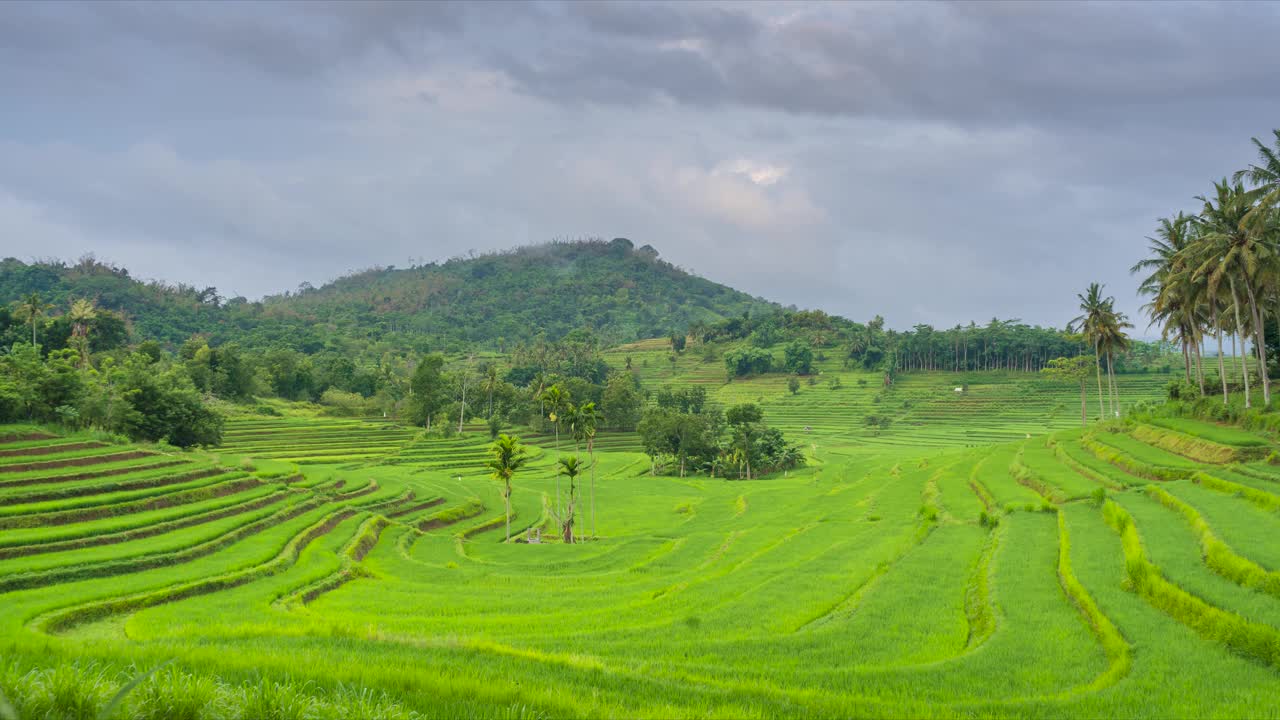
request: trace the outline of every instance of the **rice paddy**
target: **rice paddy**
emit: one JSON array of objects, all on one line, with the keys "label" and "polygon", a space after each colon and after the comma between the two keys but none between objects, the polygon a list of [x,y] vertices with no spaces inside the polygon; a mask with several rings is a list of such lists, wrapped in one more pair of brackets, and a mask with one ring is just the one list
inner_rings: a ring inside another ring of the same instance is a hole
[{"label": "rice paddy", "polygon": [[[546,509],[563,489],[551,467],[573,442],[524,431],[534,459],[514,480],[512,532],[522,541],[541,530],[542,543],[504,542],[503,500],[483,466],[489,435],[476,426],[453,438],[430,438],[390,420],[292,416],[235,418],[216,452],[183,452],[27,427],[0,427],[0,690],[18,717],[204,717],[415,717],[518,718],[601,717],[1280,717],[1280,471],[1268,463],[1274,437],[1205,421],[1157,417],[1080,428],[1079,389],[1010,373],[907,374],[886,390],[877,377],[821,362],[822,374],[793,394],[777,376],[725,383],[720,365],[635,346],[624,351],[650,386],[702,382],[718,402],[762,401],[768,421],[806,443],[811,463],[801,471],[749,481],[653,476],[633,434],[602,433],[595,445],[595,513],[581,516],[582,544],[556,543]],[[1160,397],[1167,375],[1120,376],[1125,406]],[[114,695],[134,679],[137,687],[108,709]],[[887,425],[868,426],[871,414],[891,418]]]}]

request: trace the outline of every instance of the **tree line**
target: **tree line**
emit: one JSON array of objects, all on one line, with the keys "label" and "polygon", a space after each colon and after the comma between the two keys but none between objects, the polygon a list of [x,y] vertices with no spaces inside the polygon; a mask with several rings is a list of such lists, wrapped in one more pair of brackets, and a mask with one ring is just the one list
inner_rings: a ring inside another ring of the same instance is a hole
[{"label": "tree line", "polygon": [[[1159,220],[1154,236],[1148,238],[1148,256],[1130,268],[1132,273],[1143,275],[1139,291],[1151,299],[1144,307],[1165,338],[1177,343],[1183,354],[1185,383],[1201,396],[1220,391],[1224,406],[1229,400],[1228,368],[1224,346],[1229,341],[1233,361],[1238,361],[1245,408],[1252,407],[1254,395],[1260,389],[1264,406],[1271,405],[1270,363],[1275,362],[1274,349],[1275,326],[1280,314],[1280,130],[1274,130],[1274,147],[1252,138],[1259,160],[1213,183],[1211,192],[1195,197],[1200,209],[1193,213],[1183,211]],[[1204,347],[1211,337],[1216,350],[1216,363],[1206,363]]]}]

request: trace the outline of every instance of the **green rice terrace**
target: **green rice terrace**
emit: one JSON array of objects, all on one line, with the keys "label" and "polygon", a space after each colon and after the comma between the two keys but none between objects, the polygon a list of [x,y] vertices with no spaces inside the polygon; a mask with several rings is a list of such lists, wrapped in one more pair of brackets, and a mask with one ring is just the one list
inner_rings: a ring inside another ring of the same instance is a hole
[{"label": "green rice terrace", "polygon": [[[1188,418],[1145,413],[1081,430],[1077,388],[1007,373],[906,373],[885,393],[875,376],[824,366],[818,382],[791,394],[776,376],[726,383],[687,358],[688,367],[649,363],[650,383],[706,383],[719,402],[761,401],[770,420],[802,439],[811,460],[803,469],[751,481],[653,476],[634,433],[602,432],[595,441],[594,514],[583,512],[580,544],[556,543],[546,508],[563,488],[552,467],[574,441],[547,431],[521,433],[532,455],[513,483],[512,543],[504,542],[504,502],[487,469],[489,434],[477,425],[443,439],[380,418],[242,417],[229,421],[221,449],[187,452],[23,425],[0,428],[0,685],[7,714],[19,717],[558,717],[1280,717],[1280,476],[1272,434]],[[1160,397],[1168,376],[1137,374],[1117,380],[1126,404]],[[862,418],[878,408],[894,420],[885,428],[867,429]]]}]

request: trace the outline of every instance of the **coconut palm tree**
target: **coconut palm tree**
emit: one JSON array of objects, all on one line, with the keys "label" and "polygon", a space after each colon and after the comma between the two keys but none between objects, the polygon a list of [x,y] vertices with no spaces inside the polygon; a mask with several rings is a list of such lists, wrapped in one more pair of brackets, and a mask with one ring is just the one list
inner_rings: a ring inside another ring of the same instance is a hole
[{"label": "coconut palm tree", "polygon": [[500,383],[500,377],[496,364],[490,363],[485,366],[483,378],[484,389],[488,397],[486,419],[492,418],[493,414],[493,396]]},{"label": "coconut palm tree", "polygon": [[576,486],[576,479],[581,473],[582,468],[578,456],[561,456],[557,462],[557,476],[567,477],[570,489],[569,500],[563,520],[562,531],[564,542],[572,545],[574,541],[573,527],[575,511],[574,499]]},{"label": "coconut palm tree", "polygon": [[1097,283],[1091,283],[1085,293],[1077,295],[1080,310],[1082,314],[1069,322],[1067,328],[1069,332],[1081,332],[1086,342],[1094,347],[1095,368],[1101,419],[1107,415],[1104,405],[1100,351],[1105,316],[1109,304],[1113,302],[1113,298],[1103,298],[1102,293],[1103,286]]},{"label": "coconut palm tree", "polygon": [[586,441],[587,449],[590,461],[590,497],[591,537],[597,537],[595,503],[595,476],[596,464],[594,458],[594,441],[598,426],[603,420],[602,415],[597,411],[595,403],[590,401],[577,408],[577,425]]},{"label": "coconut palm tree", "polygon": [[1113,298],[1108,298],[1104,312],[1101,318],[1099,347],[1105,351],[1107,356],[1108,385],[1113,416],[1118,417],[1120,413],[1120,405],[1114,370],[1115,356],[1116,352],[1126,352],[1130,346],[1130,342],[1123,330],[1133,328],[1125,314],[1114,309]]},{"label": "coconut palm tree", "polygon": [[1190,292],[1186,258],[1183,253],[1191,241],[1194,227],[1191,218],[1180,212],[1176,217],[1159,219],[1155,237],[1148,237],[1148,250],[1152,255],[1130,267],[1130,274],[1149,273],[1140,283],[1138,293],[1154,297],[1144,308],[1152,319],[1151,325],[1162,323],[1162,339],[1177,338],[1183,351],[1185,376],[1190,383],[1190,356],[1188,350],[1189,326],[1187,308]]},{"label": "coconut palm tree", "polygon": [[571,399],[569,393],[557,384],[553,384],[540,393],[539,398],[542,403],[548,419],[552,421],[555,428],[556,450],[559,451],[559,431],[561,419],[561,415],[569,404]]},{"label": "coconut palm tree", "polygon": [[[1253,207],[1252,196],[1240,183],[1230,184],[1225,180],[1215,183],[1215,191],[1212,197],[1199,196],[1204,206],[1196,220],[1201,240],[1186,249],[1196,267],[1195,274],[1206,276],[1212,291],[1217,289],[1224,278],[1231,292],[1237,329],[1242,332],[1248,326],[1254,333],[1255,349],[1259,356],[1259,372],[1262,378],[1264,405],[1270,397],[1262,319],[1257,301],[1262,265],[1274,259],[1276,253],[1261,241],[1256,233],[1246,228],[1245,218]],[[1245,378],[1245,407],[1251,407],[1246,358],[1242,352],[1242,361]],[[1248,323],[1242,322],[1240,316],[1242,301],[1247,301]]]},{"label": "coconut palm tree", "polygon": [[529,461],[528,450],[518,442],[520,438],[501,433],[488,450],[491,456],[485,465],[491,472],[491,477],[503,484],[503,495],[506,519],[506,541],[510,542],[510,532],[512,480],[516,472]]},{"label": "coconut palm tree", "polygon": [[37,324],[51,306],[45,303],[37,292],[32,292],[18,304],[15,313],[16,317],[30,324],[32,335],[32,346],[36,345],[37,338],[36,334]]},{"label": "coconut palm tree", "polygon": [[1280,204],[1280,129],[1273,130],[1275,147],[1269,148],[1255,137],[1250,139],[1258,150],[1259,162],[1235,173],[1232,179],[1237,183],[1246,180],[1255,186],[1254,194],[1256,202],[1246,215],[1244,219],[1246,227],[1253,229],[1267,222],[1267,215]]},{"label": "coconut palm tree", "polygon": [[72,324],[72,338],[80,353],[82,366],[88,363],[89,349],[88,335],[89,329],[89,323],[97,317],[96,309],[91,301],[84,299],[77,299],[72,304],[68,313],[68,318]]}]

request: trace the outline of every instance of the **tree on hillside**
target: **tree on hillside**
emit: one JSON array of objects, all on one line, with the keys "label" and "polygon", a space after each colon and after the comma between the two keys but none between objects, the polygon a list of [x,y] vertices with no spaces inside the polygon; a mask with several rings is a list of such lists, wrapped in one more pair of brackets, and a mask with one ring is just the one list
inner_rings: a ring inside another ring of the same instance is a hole
[{"label": "tree on hillside", "polygon": [[458,371],[457,380],[460,389],[458,433],[462,433],[466,416],[468,416],[466,396],[471,374],[471,364],[474,360],[474,355],[468,356],[467,364]]},{"label": "tree on hillside", "polygon": [[486,363],[482,369],[483,381],[483,389],[487,395],[487,402],[486,419],[491,419],[493,416],[493,399],[495,390],[499,387],[502,381],[499,374],[497,365],[494,363]]},{"label": "tree on hillside", "polygon": [[725,418],[732,430],[733,436],[733,446],[746,469],[746,479],[751,481],[751,462],[758,425],[763,420],[763,413],[759,406],[753,403],[746,403],[733,406],[725,414]]},{"label": "tree on hillside", "polygon": [[72,304],[68,313],[68,318],[72,324],[72,338],[75,349],[79,352],[81,360],[81,366],[87,365],[89,360],[89,346],[88,333],[90,324],[97,316],[94,305],[91,301],[84,299],[77,299]]},{"label": "tree on hillside", "polygon": [[491,477],[503,484],[502,493],[505,507],[506,525],[506,541],[510,542],[510,532],[512,481],[514,476],[529,460],[527,449],[519,443],[519,438],[505,434],[500,434],[490,447],[490,458],[485,465],[491,472]]},{"label": "tree on hillside", "polygon": [[555,448],[559,451],[559,433],[561,416],[566,408],[570,403],[571,398],[569,393],[557,384],[553,384],[540,393],[539,400],[543,403],[544,411],[548,419],[552,421],[555,429]]},{"label": "tree on hillside", "polygon": [[433,353],[424,356],[417,365],[410,380],[410,400],[411,418],[414,423],[423,425],[430,432],[432,418],[444,406],[446,395],[446,386],[442,371],[444,360],[443,354]]},{"label": "tree on hillside", "polygon": [[794,377],[788,378],[788,390],[792,395],[796,395],[799,391],[801,384],[798,378]]},{"label": "tree on hillside", "polygon": [[1087,427],[1087,403],[1086,382],[1093,359],[1088,356],[1076,356],[1069,358],[1063,357],[1050,360],[1041,371],[1042,374],[1053,379],[1068,382],[1078,382],[1081,396],[1081,413],[1082,427]]},{"label": "tree on hillside", "polygon": [[798,375],[807,375],[811,373],[814,354],[809,344],[805,342],[796,340],[787,344],[784,349],[784,363],[787,370]]},{"label": "tree on hillside", "polygon": [[18,304],[15,315],[19,319],[30,324],[31,328],[32,346],[37,345],[37,324],[51,306],[43,302],[39,293],[32,292]]},{"label": "tree on hillside", "polygon": [[576,478],[581,474],[581,466],[578,456],[563,456],[558,459],[557,476],[565,477],[568,481],[569,487],[569,499],[562,521],[562,539],[569,544],[574,544],[574,533],[573,528],[576,509],[575,497],[576,485]]},{"label": "tree on hillside", "polygon": [[637,389],[637,382],[631,374],[619,373],[609,378],[601,397],[601,410],[607,419],[604,422],[606,427],[629,431],[634,430],[640,418],[643,400]]}]

